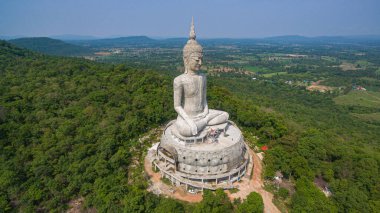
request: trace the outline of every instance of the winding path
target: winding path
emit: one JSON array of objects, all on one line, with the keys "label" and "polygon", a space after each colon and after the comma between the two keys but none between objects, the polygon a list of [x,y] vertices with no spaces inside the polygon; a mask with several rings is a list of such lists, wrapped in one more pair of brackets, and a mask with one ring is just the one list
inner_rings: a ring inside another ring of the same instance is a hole
[{"label": "winding path", "polygon": [[[257,192],[262,196],[264,205],[264,213],[280,213],[279,209],[276,207],[272,201],[273,199],[273,194],[263,189],[264,184],[262,178],[262,163],[257,154],[250,150],[249,151],[253,159],[254,167],[253,174],[251,179],[249,179],[248,175],[243,178],[241,182],[235,182],[234,185],[240,190],[237,192],[232,194],[227,190],[226,192],[232,202],[236,198],[240,198],[243,200],[253,191]],[[150,176],[150,179],[152,183],[148,190],[154,193],[159,194],[165,195],[179,200],[190,202],[190,203],[199,202],[202,200],[202,196],[200,193],[196,194],[191,194],[186,192],[183,188],[179,187],[171,187],[161,182],[160,173],[153,172],[151,162],[147,156],[145,159],[144,165],[146,173]],[[175,189],[174,193],[172,189]]]},{"label": "winding path", "polygon": [[[191,203],[200,202],[202,199],[202,195],[201,193],[193,194],[187,193],[183,188],[179,187],[172,187],[162,183],[160,174],[158,171],[157,173],[153,172],[152,168],[152,164],[150,160],[146,157],[145,159],[144,166],[146,173],[150,176],[150,180],[152,183],[148,189],[148,191],[150,191],[156,194],[160,194],[165,195],[168,197],[174,198],[179,200],[186,201]],[[175,189],[175,191],[174,192],[170,189]]]},{"label": "winding path", "polygon": [[[249,150],[251,155],[253,159],[254,167],[252,178],[249,180],[248,178],[244,178],[242,182],[235,184],[238,186],[239,190],[238,192],[231,194],[228,192],[230,199],[232,200],[236,198],[241,198],[242,200],[246,198],[252,191],[254,191],[258,193],[262,196],[264,205],[264,212],[267,213],[280,213],[279,209],[276,207],[272,201],[273,199],[273,194],[263,189],[264,184],[262,178],[262,163],[256,153],[255,153],[251,150]],[[249,182],[247,185],[247,181]]]}]

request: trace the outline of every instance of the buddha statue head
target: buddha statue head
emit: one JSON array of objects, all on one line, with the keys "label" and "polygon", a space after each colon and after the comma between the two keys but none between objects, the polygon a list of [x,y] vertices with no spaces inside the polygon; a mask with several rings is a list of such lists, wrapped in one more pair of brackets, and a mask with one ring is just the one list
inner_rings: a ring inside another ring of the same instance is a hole
[{"label": "buddha statue head", "polygon": [[203,49],[201,45],[195,40],[196,36],[194,26],[194,20],[192,19],[191,27],[190,32],[189,39],[183,49],[183,57],[185,68],[185,73],[191,72],[195,72],[199,70],[201,66],[202,62],[203,54]]}]

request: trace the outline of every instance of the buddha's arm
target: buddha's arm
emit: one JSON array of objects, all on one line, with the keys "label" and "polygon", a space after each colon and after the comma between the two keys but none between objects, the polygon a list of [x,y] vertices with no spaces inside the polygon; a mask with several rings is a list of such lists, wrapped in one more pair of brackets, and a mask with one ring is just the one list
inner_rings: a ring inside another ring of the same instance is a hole
[{"label": "buddha's arm", "polygon": [[193,135],[196,135],[198,131],[195,122],[191,119],[190,118],[183,108],[182,105],[181,100],[182,102],[183,89],[183,85],[175,79],[174,82],[174,108],[178,115],[182,117],[184,121],[188,124],[191,129]]},{"label": "buddha's arm", "polygon": [[209,111],[207,100],[206,93],[207,95],[207,83],[206,76],[203,74],[202,73],[203,77],[203,84],[204,82],[203,90],[203,94],[202,92],[203,98],[202,96],[203,101],[205,104],[204,109],[202,113],[202,117],[204,117],[208,115]]}]

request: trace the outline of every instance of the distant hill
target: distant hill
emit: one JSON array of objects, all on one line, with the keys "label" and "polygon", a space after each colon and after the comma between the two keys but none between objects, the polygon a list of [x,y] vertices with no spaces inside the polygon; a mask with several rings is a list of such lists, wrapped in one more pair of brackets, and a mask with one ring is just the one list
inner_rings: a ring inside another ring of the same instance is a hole
[{"label": "distant hill", "polygon": [[17,39],[9,40],[9,42],[17,46],[39,52],[51,55],[68,56],[76,56],[87,55],[92,54],[92,51],[88,48],[79,46],[72,44],[67,43],[60,40],[50,38],[46,37],[33,37],[29,38],[21,38]]},{"label": "distant hill", "polygon": [[285,35],[283,36],[278,36],[263,38],[263,40],[274,41],[291,42],[302,42],[314,40],[312,39],[314,38],[302,36],[296,35]]},{"label": "distant hill", "polygon": [[116,47],[125,47],[139,45],[137,46],[146,45],[152,45],[156,44],[159,40],[152,39],[146,36],[128,36],[130,37],[109,38],[105,39],[85,40],[67,41],[72,44],[84,46],[95,47],[93,48],[100,47],[109,47],[107,48]]},{"label": "distant hill", "polygon": [[[209,38],[205,39],[199,38],[198,40],[201,44],[206,46],[211,45],[224,45],[247,44],[271,43],[284,44],[302,44],[306,45],[321,44],[380,44],[380,36],[375,35],[371,36],[323,36],[311,37],[295,35],[286,35],[284,36],[279,36],[260,38]],[[139,47],[168,47],[172,48],[175,47],[181,48],[187,42],[188,38],[167,38],[155,39],[144,36],[131,36],[127,37],[112,38],[98,39],[90,39],[70,40],[66,40],[66,42],[76,45],[93,48],[116,48]]]},{"label": "distant hill", "polygon": [[279,36],[263,38],[262,40],[265,41],[279,43],[320,43],[341,44],[347,44],[360,43],[364,44],[375,43],[380,43],[380,36],[372,35],[374,36],[324,36],[310,37],[295,35],[288,35],[286,36]]},{"label": "distant hill", "polygon": [[24,36],[20,36],[14,35],[16,36],[9,35],[11,36],[4,35],[0,35],[0,39],[5,40],[18,39],[16,38],[26,37]]},{"label": "distant hill", "polygon": [[60,40],[64,41],[71,40],[92,40],[99,39],[99,38],[94,36],[80,35],[64,34],[65,35],[60,35],[48,36],[51,38]]}]

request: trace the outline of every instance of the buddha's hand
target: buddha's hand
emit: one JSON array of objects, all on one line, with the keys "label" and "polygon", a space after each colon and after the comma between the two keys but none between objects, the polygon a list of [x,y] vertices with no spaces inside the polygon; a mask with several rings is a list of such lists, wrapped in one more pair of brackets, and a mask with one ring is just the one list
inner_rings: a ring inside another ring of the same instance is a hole
[{"label": "buddha's hand", "polygon": [[208,115],[208,111],[204,111],[201,115],[202,118],[204,118]]},{"label": "buddha's hand", "polygon": [[192,135],[196,135],[198,132],[197,126],[196,125],[194,121],[193,120],[189,120],[189,123],[188,121],[192,134]]},{"label": "buddha's hand", "polygon": [[202,113],[199,114],[195,117],[198,118],[205,118],[209,113],[208,107],[206,106]]}]

